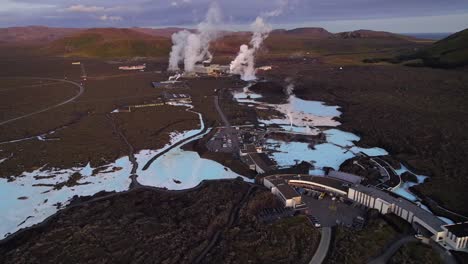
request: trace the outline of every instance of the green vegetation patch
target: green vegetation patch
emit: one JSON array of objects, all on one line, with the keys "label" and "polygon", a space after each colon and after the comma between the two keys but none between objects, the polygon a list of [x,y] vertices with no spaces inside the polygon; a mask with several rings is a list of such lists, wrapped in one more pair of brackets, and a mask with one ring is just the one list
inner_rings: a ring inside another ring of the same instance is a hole
[{"label": "green vegetation patch", "polygon": [[432,264],[436,264],[443,263],[440,257],[429,245],[423,244],[419,242],[411,242],[401,247],[393,257],[389,260],[389,264],[415,264],[419,263]]},{"label": "green vegetation patch", "polygon": [[381,218],[373,219],[362,231],[357,231],[341,226],[336,228],[335,238],[333,244],[328,263],[332,264],[337,263],[343,263],[354,264],[363,263],[368,260],[369,260],[378,255],[384,250],[386,245],[397,237],[397,232]]}]

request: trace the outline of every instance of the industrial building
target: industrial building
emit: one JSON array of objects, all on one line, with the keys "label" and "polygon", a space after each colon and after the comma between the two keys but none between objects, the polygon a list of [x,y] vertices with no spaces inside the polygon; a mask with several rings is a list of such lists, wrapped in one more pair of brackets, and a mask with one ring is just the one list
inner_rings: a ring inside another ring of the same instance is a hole
[{"label": "industrial building", "polygon": [[286,207],[290,207],[294,208],[298,207],[302,204],[301,200],[301,196],[295,189],[291,187],[286,183],[280,183],[272,188],[272,193],[279,197]]},{"label": "industrial building", "polygon": [[419,231],[423,230],[428,231],[431,235],[431,239],[454,250],[468,251],[468,222],[453,224],[447,224],[429,211],[408,200],[390,192],[385,191],[372,186],[365,186],[358,183],[353,183],[357,178],[351,176],[348,180],[337,178],[334,172],[334,177],[305,175],[285,174],[268,176],[262,179],[264,186],[268,188],[284,203],[285,207],[290,207],[295,208],[301,204],[301,200],[296,196],[295,187],[312,189],[355,202],[369,208],[378,210],[382,214],[386,214],[393,213],[411,224]]},{"label": "industrial building", "polygon": [[187,94],[171,93],[164,92],[163,95],[164,101],[167,103],[181,103],[188,104],[192,103],[191,96]]},{"label": "industrial building", "polygon": [[189,88],[187,82],[183,81],[162,81],[160,82],[151,82],[151,84],[153,88],[164,89],[185,89]]},{"label": "industrial building", "polygon": [[240,159],[252,170],[256,171],[259,175],[269,171],[276,169],[276,165],[274,161],[265,153],[263,153],[263,148],[254,144],[245,144],[240,148],[239,153]]},{"label": "industrial building", "polygon": [[230,69],[229,66],[216,64],[202,63],[204,64],[196,64],[194,67],[194,72],[198,74],[206,74],[212,76],[220,76],[226,74],[228,74]]},{"label": "industrial building", "polygon": [[119,70],[130,71],[138,70],[143,71],[146,69],[146,64],[141,64],[143,65],[126,66],[121,66],[118,68]]},{"label": "industrial building", "polygon": [[459,223],[450,225],[446,225],[442,227],[445,230],[446,234],[446,240],[445,238],[446,243],[450,245],[450,247],[454,248],[457,250],[462,250],[467,251],[468,249],[468,222],[463,222],[465,223]]}]

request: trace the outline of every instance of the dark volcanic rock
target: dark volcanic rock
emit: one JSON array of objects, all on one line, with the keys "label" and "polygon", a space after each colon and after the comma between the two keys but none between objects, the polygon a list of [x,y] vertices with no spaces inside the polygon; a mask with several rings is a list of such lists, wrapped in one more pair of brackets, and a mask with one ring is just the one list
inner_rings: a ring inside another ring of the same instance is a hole
[{"label": "dark volcanic rock", "polygon": [[[191,263],[201,256],[202,262],[217,263],[223,259],[239,255],[239,260],[233,259],[232,263],[246,263],[248,258],[257,263],[273,262],[275,257],[282,257],[285,253],[295,259],[295,263],[307,263],[313,253],[318,240],[318,231],[312,228],[304,218],[298,217],[283,220],[268,226],[257,223],[256,216],[260,209],[277,206],[277,201],[273,195],[266,190],[255,187],[238,180],[205,182],[201,187],[187,191],[158,191],[151,188],[143,188],[124,193],[111,194],[107,195],[103,194],[94,199],[81,199],[85,202],[75,201],[74,205],[61,211],[45,223],[30,229],[18,233],[0,243],[0,263]],[[273,236],[282,236],[281,243],[273,244],[267,241],[263,242],[265,250],[272,254],[265,256],[251,248],[248,255],[242,253],[245,249],[236,245],[246,245]],[[299,245],[284,252],[282,247],[289,244]],[[237,237],[233,234],[244,234]]]},{"label": "dark volcanic rock", "polygon": [[263,82],[259,82],[253,85],[249,88],[253,92],[261,94],[263,97],[256,100],[260,101],[264,101],[270,103],[278,104],[279,103],[284,103],[288,97],[286,94],[284,86],[277,82],[267,81]]},{"label": "dark volcanic rock", "polygon": [[408,181],[416,183],[418,182],[416,175],[413,175],[415,174],[408,172],[406,172],[402,174],[401,177],[403,181],[408,182]]}]

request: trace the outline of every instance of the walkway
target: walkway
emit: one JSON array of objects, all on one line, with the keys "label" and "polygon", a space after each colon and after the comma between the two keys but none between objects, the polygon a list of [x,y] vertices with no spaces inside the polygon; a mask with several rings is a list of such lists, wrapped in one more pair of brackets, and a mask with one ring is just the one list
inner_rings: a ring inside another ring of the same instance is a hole
[{"label": "walkway", "polygon": [[111,116],[110,114],[105,114],[106,118],[108,119],[111,124],[113,128],[113,131],[120,137],[123,142],[127,145],[129,153],[128,154],[129,159],[132,164],[132,169],[130,175],[131,180],[130,189],[137,187],[141,186],[140,185],[137,180],[138,175],[136,173],[138,168],[138,164],[135,157],[134,152],[134,148],[128,140],[124,134],[117,126],[114,120]]},{"label": "walkway", "polygon": [[314,255],[309,263],[310,264],[319,264],[323,263],[327,255],[331,242],[331,236],[332,232],[330,227],[322,227],[321,230],[321,236],[320,243]]},{"label": "walkway", "polygon": [[394,242],[390,245],[391,246],[386,247],[385,252],[379,256],[368,262],[368,264],[383,264],[387,263],[390,258],[400,249],[400,247],[407,243],[412,242],[414,242],[419,241],[412,235],[408,235],[410,236],[405,236]]}]

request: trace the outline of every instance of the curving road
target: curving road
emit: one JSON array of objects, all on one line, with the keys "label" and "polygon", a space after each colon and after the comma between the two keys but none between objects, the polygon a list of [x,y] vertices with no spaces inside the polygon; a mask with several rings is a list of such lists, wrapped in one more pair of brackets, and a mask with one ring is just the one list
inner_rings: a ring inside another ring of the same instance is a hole
[{"label": "curving road", "polygon": [[310,264],[319,264],[323,263],[326,257],[331,243],[331,239],[332,231],[330,227],[322,227],[321,230],[321,236],[319,245],[314,255],[309,263]]},{"label": "curving road", "polygon": [[24,79],[39,80],[43,80],[56,81],[71,84],[79,88],[79,89],[78,93],[74,96],[66,100],[59,103],[40,110],[21,116],[4,121],[0,122],[0,126],[16,121],[22,119],[41,113],[45,112],[69,103],[73,101],[82,95],[84,91],[84,87],[80,84],[72,81],[62,79],[48,78],[25,77],[19,77],[17,78],[2,78],[5,79]]},{"label": "curving road", "polygon": [[368,264],[383,264],[387,263],[394,254],[404,245],[411,242],[415,242],[419,241],[412,235],[408,235],[410,236],[404,236],[394,242],[386,247],[384,252],[380,255],[368,262]]}]

